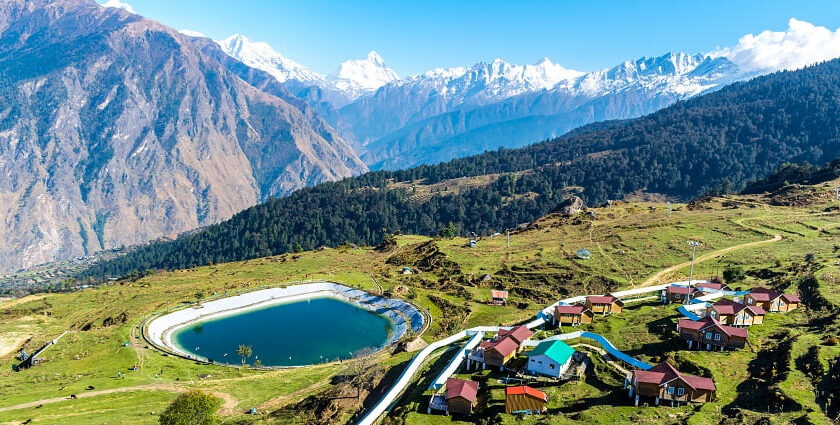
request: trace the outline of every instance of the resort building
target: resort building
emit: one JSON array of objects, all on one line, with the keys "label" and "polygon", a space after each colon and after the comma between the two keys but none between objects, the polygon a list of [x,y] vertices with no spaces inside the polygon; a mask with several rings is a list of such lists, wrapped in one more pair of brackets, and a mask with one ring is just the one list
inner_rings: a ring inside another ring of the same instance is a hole
[{"label": "resort building", "polygon": [[553,314],[553,323],[556,325],[569,324],[573,326],[577,326],[583,323],[592,323],[594,318],[594,314],[592,311],[581,305],[559,305],[555,307]]},{"label": "resort building", "polygon": [[514,340],[517,344],[521,351],[522,344],[530,338],[534,333],[527,327],[523,325],[519,325],[508,330],[506,329],[500,329],[497,335],[498,339],[508,337]]},{"label": "resort building", "polygon": [[483,367],[491,366],[503,369],[505,364],[516,355],[520,348],[519,344],[510,336],[506,336],[493,341],[484,341],[480,343],[478,349],[483,355]]},{"label": "resort building", "polygon": [[791,294],[782,294],[766,288],[752,288],[749,293],[744,296],[744,303],[750,306],[761,306],[765,311],[772,312],[786,312],[794,310],[798,307],[801,301],[798,296]]},{"label": "resort building", "polygon": [[653,398],[655,404],[659,405],[661,401],[671,401],[672,405],[678,406],[682,403],[693,402],[703,403],[714,401],[716,396],[716,388],[712,379],[680,373],[677,369],[667,363],[663,362],[648,370],[635,369],[625,383],[625,387],[629,387],[629,396],[635,399],[634,404],[638,406],[640,397]]},{"label": "resort building", "polygon": [[506,305],[509,294],[508,291],[500,290],[491,290],[491,303],[497,305]]},{"label": "resort building", "polygon": [[722,351],[725,349],[739,349],[745,347],[748,336],[748,333],[746,329],[721,324],[718,320],[713,317],[708,316],[700,320],[696,321],[688,319],[680,319],[678,323],[677,328],[681,338],[687,342],[690,349],[696,348],[710,350],[718,349]]},{"label": "resort building", "polygon": [[706,315],[716,319],[722,324],[742,327],[762,324],[766,313],[762,307],[754,305],[749,306],[724,298],[707,307]]},{"label": "resort building", "polygon": [[469,380],[465,380],[454,378],[449,378],[446,382],[446,414],[451,413],[465,415],[470,415],[477,399],[477,394],[479,386],[478,382]]},{"label": "resort building", "polygon": [[528,372],[533,375],[541,375],[558,378],[567,371],[572,359],[575,350],[562,341],[556,340],[542,342],[527,354],[528,360],[526,368]]},{"label": "resort building", "polygon": [[519,386],[506,387],[505,392],[505,410],[507,414],[516,414],[520,413],[531,414],[537,414],[546,411],[546,406],[548,398],[545,392],[535,389],[525,385]]},{"label": "resort building", "polygon": [[725,284],[718,282],[701,282],[694,285],[694,287],[701,290],[705,289],[709,291],[721,291],[729,289]]},{"label": "resort building", "polygon": [[673,303],[686,304],[690,302],[690,300],[694,298],[696,293],[701,291],[694,287],[678,285],[669,285],[662,293],[661,297],[663,303],[669,304]]},{"label": "resort building", "polygon": [[610,294],[602,296],[589,296],[586,298],[585,307],[597,315],[599,313],[605,315],[615,313],[619,313],[622,311],[624,304],[621,300]]}]

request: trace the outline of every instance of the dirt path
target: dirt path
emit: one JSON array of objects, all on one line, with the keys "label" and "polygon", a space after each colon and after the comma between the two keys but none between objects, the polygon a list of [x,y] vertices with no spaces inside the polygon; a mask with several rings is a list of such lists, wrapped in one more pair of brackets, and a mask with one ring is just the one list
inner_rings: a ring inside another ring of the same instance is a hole
[{"label": "dirt path", "polygon": [[587,344],[583,343],[573,345],[573,347],[577,347],[581,346],[596,352],[600,354],[604,361],[625,376],[629,375],[630,371],[611,358],[607,352],[602,348]]},{"label": "dirt path", "polygon": [[[149,384],[130,387],[123,387],[104,390],[80,392],[76,394],[76,398],[80,399],[94,397],[111,394],[138,391],[167,391],[175,393],[181,393],[186,392],[189,388],[172,384]],[[39,400],[0,408],[0,412],[36,407],[42,405],[62,402],[71,400],[69,396],[65,396]],[[215,396],[223,400],[223,404],[219,412],[221,415],[228,416],[234,413],[237,402],[232,396],[226,393],[215,391],[207,391]]]},{"label": "dirt path", "polygon": [[[729,247],[701,255],[695,259],[695,264],[711,259],[715,258],[730,252],[741,249],[779,241],[783,239],[781,235],[775,235],[773,238],[765,240],[746,243]],[[647,287],[658,283],[662,283],[663,278],[676,271],[691,265],[691,261],[687,261],[664,269],[658,272],[637,287]]]}]

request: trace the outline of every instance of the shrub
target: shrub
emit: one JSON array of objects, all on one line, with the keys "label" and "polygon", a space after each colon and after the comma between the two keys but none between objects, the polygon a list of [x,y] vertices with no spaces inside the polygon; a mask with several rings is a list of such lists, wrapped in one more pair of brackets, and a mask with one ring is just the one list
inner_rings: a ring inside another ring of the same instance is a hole
[{"label": "shrub", "polygon": [[159,419],[159,425],[215,425],[220,423],[219,419],[215,416],[215,412],[221,407],[221,400],[211,395],[201,391],[195,390],[183,394],[177,397],[173,402],[161,415]]}]

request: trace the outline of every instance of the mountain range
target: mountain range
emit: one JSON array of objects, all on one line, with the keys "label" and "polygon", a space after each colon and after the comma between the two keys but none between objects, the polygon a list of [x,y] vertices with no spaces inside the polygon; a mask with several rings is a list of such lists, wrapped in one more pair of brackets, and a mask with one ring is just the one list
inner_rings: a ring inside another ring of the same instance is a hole
[{"label": "mountain range", "polygon": [[631,118],[647,114],[679,101],[758,74],[742,70],[725,56],[700,54],[669,53],[661,56],[628,61],[611,68],[585,73],[565,68],[544,58],[532,65],[514,65],[499,59],[466,67],[435,69],[419,75],[399,78],[374,51],[364,60],[344,62],[331,76],[321,76],[282,56],[265,43],[253,42],[238,34],[219,42],[225,52],[249,65],[273,74],[301,98],[305,99],[355,147],[359,155],[371,169],[398,169],[426,163],[433,163],[504,147],[517,147],[563,134],[574,128],[596,121]]},{"label": "mountain range", "polygon": [[215,223],[271,196],[282,196],[304,186],[351,176],[367,170],[354,152],[314,110],[283,87],[275,78],[233,60],[210,40],[188,37],[160,24],[117,8],[104,8],[89,0],[8,0],[0,8],[0,170],[0,271],[147,241]]}]

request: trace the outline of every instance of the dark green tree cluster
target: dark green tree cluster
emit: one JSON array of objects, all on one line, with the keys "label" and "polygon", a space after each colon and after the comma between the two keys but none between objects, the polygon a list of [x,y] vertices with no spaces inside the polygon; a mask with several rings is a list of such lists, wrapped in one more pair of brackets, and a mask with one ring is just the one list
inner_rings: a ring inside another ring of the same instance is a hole
[{"label": "dark green tree cluster", "polygon": [[[382,231],[437,235],[450,224],[462,234],[500,231],[535,219],[552,211],[562,200],[567,186],[582,186],[582,196],[590,205],[618,198],[639,189],[685,199],[716,190],[741,190],[746,182],[757,181],[786,162],[822,164],[840,156],[840,61],[836,60],[793,72],[782,72],[728,86],[718,91],[676,104],[651,115],[632,120],[593,124],[562,137],[520,149],[503,149],[471,157],[394,172],[380,171],[299,190],[288,196],[244,210],[227,221],[183,236],[174,241],[154,243],[134,250],[124,256],[94,265],[79,276],[99,279],[149,269],[171,269],[254,258],[304,249],[353,243],[375,246],[382,238]],[[492,174],[501,176],[488,185],[464,190],[456,194],[437,193],[421,203],[410,200],[411,190],[389,187],[390,182],[442,183],[449,179]]]}]

